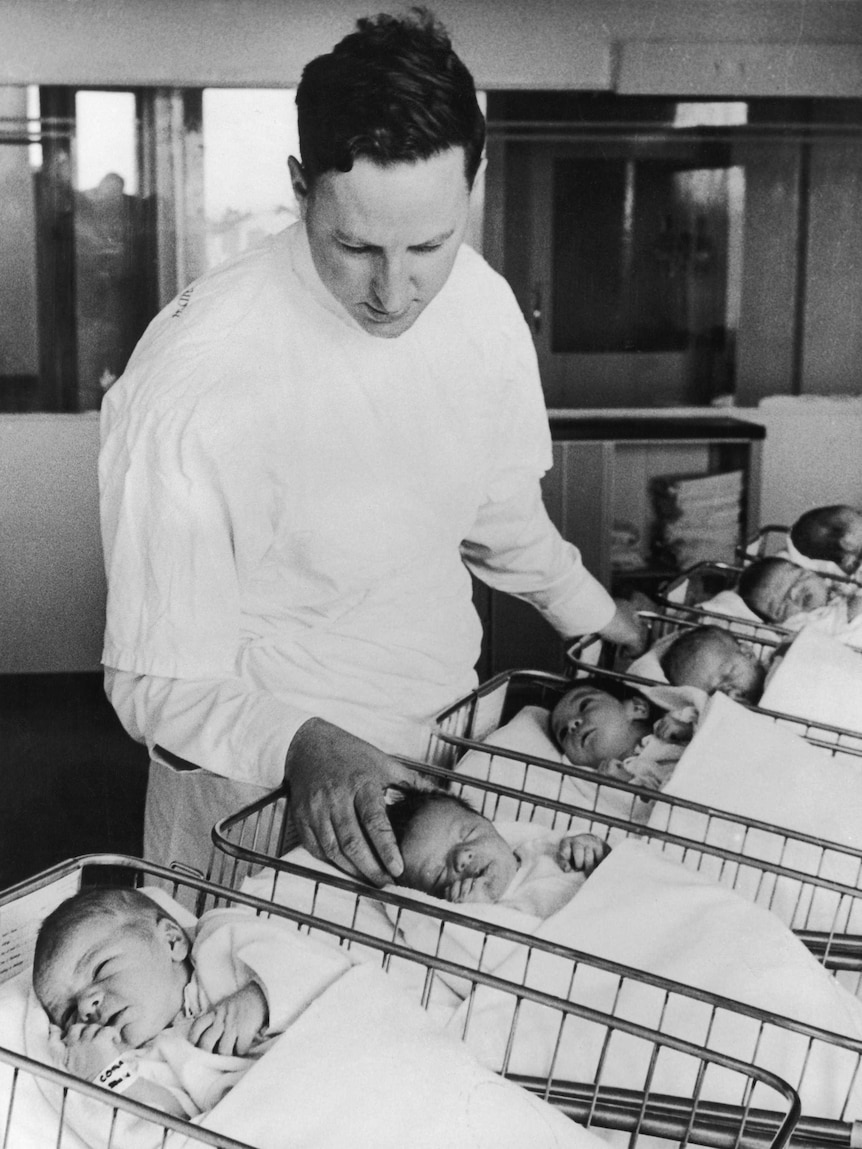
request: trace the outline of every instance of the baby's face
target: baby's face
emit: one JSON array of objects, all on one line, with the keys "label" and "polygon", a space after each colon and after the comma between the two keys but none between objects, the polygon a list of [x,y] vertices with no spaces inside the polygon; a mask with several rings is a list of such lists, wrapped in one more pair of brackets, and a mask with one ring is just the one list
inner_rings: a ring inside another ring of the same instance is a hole
[{"label": "baby's face", "polygon": [[848,513],[846,527],[841,537],[840,544],[842,552],[841,569],[847,574],[855,574],[862,561],[862,513],[854,512]]},{"label": "baby's face", "polygon": [[645,699],[633,698],[622,701],[599,689],[587,686],[575,688],[567,693],[556,706],[551,716],[551,727],[556,743],[560,745],[569,761],[576,765],[596,767],[604,760],[610,758],[622,759],[632,754],[646,732],[644,724],[648,716],[648,708]]},{"label": "baby's face", "polygon": [[826,605],[829,597],[828,583],[818,574],[800,567],[788,561],[776,565],[769,578],[754,598],[754,607],[762,616],[775,623],[781,624],[796,614],[813,610]]},{"label": "baby's face", "polygon": [[171,1022],[182,1008],[184,988],[189,977],[185,961],[189,948],[185,934],[172,922],[142,923],[125,922],[113,915],[95,917],[72,928],[59,946],[53,960],[34,988],[50,1019],[64,1031],[77,1022],[91,1022],[117,1027],[124,1044],[137,1047],[155,1036]]},{"label": "baby's face", "polygon": [[511,848],[499,834],[489,820],[453,801],[444,799],[428,802],[412,820],[401,844],[401,854],[405,865],[401,883],[455,903],[485,903],[497,901],[515,876],[519,863]]},{"label": "baby's face", "polygon": [[679,681],[671,684],[698,687],[710,695],[721,692],[738,701],[747,702],[756,702],[762,693],[765,677],[765,670],[753,653],[743,648],[729,632],[710,633],[696,651],[686,661]]}]

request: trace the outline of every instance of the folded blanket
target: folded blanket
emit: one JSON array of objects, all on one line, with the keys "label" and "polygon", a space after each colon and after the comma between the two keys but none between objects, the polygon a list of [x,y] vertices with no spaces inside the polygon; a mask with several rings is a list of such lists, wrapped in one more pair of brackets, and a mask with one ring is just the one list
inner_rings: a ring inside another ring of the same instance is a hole
[{"label": "folded blanket", "polygon": [[204,1126],[243,1140],[262,1149],[341,1149],[346,1145],[373,1145],[377,1149],[440,1149],[444,1146],[459,1149],[520,1149],[527,1145],[541,1149],[599,1149],[600,1141],[537,1098],[479,1065],[460,1042],[430,1026],[420,1006],[409,1003],[390,983],[386,975],[367,966],[346,973],[311,1006],[204,1121]]},{"label": "folded blanket", "polygon": [[760,705],[765,708],[856,731],[862,732],[862,654],[827,636],[807,627],[793,640],[783,658],[776,663],[769,676]]},{"label": "folded blanket", "polygon": [[[536,936],[561,943],[786,1017],[862,1042],[862,1004],[840,985],[776,917],[692,871],[669,861],[643,843],[630,841],[617,846],[566,906],[536,929]],[[482,969],[653,1027],[776,1072],[800,1089],[805,1114],[839,1117],[850,1094],[850,1116],[862,1117],[861,1083],[855,1082],[859,1055],[822,1039],[795,1034],[778,1024],[762,1023],[729,1008],[714,1012],[701,1002],[580,964],[574,970],[565,955],[509,949],[500,938],[493,952],[481,954]],[[604,1027],[572,1018],[561,1027],[559,1013],[526,1001],[521,1005],[509,1069],[591,1082],[601,1063],[602,1084],[634,1088],[648,1070],[645,1044],[616,1036],[606,1050]],[[510,1038],[513,1004],[498,992],[482,987],[463,1004],[450,1023],[457,1033],[466,1028],[468,1044],[492,1067],[502,1063]],[[694,1066],[668,1052],[661,1054],[652,1088],[678,1095],[694,1088]],[[739,1078],[708,1069],[703,1095],[735,1104],[741,1100]],[[462,947],[460,960],[479,962],[475,936],[466,931],[448,942]]]},{"label": "folded blanket", "polygon": [[[743,816],[741,821],[711,817],[676,806],[656,802],[649,821],[650,826],[824,878],[862,889],[862,866],[859,859],[834,847],[862,848],[862,769],[858,760],[834,759],[827,750],[811,745],[791,729],[758,712],[747,709],[720,693],[713,696],[664,793]],[[777,881],[753,870],[745,879],[748,894],[798,928],[831,929],[837,920],[840,933],[862,930],[862,898],[842,898],[822,888],[815,893],[786,877]],[[809,844],[747,826],[745,818],[819,838],[822,844]],[[722,860],[703,859],[706,872],[721,872],[722,881],[739,878]]]}]

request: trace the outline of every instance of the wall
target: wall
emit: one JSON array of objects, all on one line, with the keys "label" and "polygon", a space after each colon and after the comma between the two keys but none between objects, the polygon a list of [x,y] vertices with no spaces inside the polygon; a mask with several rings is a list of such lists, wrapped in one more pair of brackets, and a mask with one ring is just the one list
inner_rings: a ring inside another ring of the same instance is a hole
[{"label": "wall", "polygon": [[[661,91],[791,95],[862,94],[862,10],[854,0],[632,0],[612,5],[599,0],[438,0],[431,6],[450,27],[457,46],[482,87],[616,87],[628,93]],[[296,83],[304,63],[346,33],[358,14],[387,7],[399,10],[407,5],[338,0],[322,5],[316,0],[90,0],[0,0],[0,83],[277,85]]]},{"label": "wall", "polygon": [[21,415],[0,415],[0,536],[0,673],[88,671],[98,670],[104,621],[105,583],[99,536],[97,470],[99,423],[96,414],[68,415]]}]

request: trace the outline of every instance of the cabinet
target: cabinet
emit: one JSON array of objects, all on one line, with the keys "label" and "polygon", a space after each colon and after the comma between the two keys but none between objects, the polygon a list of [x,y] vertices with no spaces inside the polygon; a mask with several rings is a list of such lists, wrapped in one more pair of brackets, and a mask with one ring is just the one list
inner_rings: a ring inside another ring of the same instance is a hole
[{"label": "cabinet", "polygon": [[[636,572],[615,573],[611,564],[611,533],[615,519],[634,523],[647,541],[654,523],[649,484],[654,476],[677,473],[702,474],[740,470],[744,473],[739,535],[741,540],[758,531],[762,447],[766,432],[762,425],[722,416],[660,416],[648,412],[624,415],[549,412],[553,443],[554,464],[542,483],[548,513],[565,538],[579,546],[585,565],[615,594],[640,583],[647,594],[672,572],[648,566]],[[507,596],[477,586],[476,601],[484,620],[486,641],[479,669],[481,678],[514,667],[557,671],[562,667],[563,642],[532,608]]]}]

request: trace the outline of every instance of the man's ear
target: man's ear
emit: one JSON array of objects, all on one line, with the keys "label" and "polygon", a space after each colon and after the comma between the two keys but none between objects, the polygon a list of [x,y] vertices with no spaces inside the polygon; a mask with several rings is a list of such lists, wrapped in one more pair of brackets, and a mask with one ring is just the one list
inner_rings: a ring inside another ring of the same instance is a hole
[{"label": "man's ear", "polygon": [[293,156],[288,156],[288,165],[292,188],[300,211],[301,219],[305,219],[310,187],[308,179],[300,161]]},{"label": "man's ear", "polygon": [[188,937],[180,926],[171,919],[163,918],[158,922],[157,927],[167,942],[171,952],[171,959],[176,963],[184,962],[189,953],[190,947]]}]

